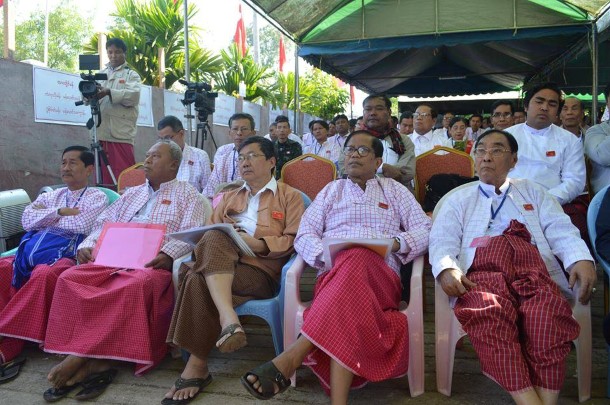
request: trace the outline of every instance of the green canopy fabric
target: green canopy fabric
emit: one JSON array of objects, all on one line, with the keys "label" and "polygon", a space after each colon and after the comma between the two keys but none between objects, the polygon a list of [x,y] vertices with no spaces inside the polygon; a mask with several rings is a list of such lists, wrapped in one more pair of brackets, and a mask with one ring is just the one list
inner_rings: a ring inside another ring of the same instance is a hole
[{"label": "green canopy fabric", "polygon": [[[538,74],[551,64],[554,69],[564,68],[587,47],[578,44],[587,44],[596,19],[607,10],[609,2],[600,0],[417,0],[244,0],[263,14],[298,44],[300,56],[312,64],[370,93],[386,93],[392,95],[426,96],[482,93],[516,89],[530,78],[542,79],[553,73],[547,69],[542,77]],[[578,52],[565,52],[578,45]],[[573,91],[588,92],[579,87]]]}]

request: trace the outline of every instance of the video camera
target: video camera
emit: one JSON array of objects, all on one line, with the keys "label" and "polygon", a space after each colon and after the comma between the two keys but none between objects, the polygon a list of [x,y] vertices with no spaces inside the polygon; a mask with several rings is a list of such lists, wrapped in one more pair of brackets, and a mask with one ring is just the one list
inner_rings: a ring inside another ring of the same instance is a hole
[{"label": "video camera", "polygon": [[207,117],[215,112],[215,99],[219,94],[215,92],[211,92],[212,88],[210,84],[203,82],[190,82],[181,79],[179,82],[188,87],[184,95],[184,99],[181,101],[184,106],[194,103],[194,107],[198,114],[198,119],[203,122],[207,122]]},{"label": "video camera", "polygon": [[[88,70],[88,74],[82,73],[80,75],[82,80],[79,84],[78,87],[83,97],[91,101],[97,100],[96,95],[97,96],[99,84],[96,82],[99,80],[108,80],[107,74],[103,73],[99,73],[93,74],[92,71],[100,69],[99,60],[99,55],[79,55],[79,70]],[[83,101],[79,101],[74,103],[76,106],[84,104]]]}]

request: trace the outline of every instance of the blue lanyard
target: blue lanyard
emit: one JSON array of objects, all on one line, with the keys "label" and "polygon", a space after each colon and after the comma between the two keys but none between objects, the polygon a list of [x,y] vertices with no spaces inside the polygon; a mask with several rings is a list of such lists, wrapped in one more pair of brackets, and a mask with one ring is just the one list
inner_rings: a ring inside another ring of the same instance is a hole
[{"label": "blue lanyard", "polygon": [[[506,199],[511,186],[509,183],[509,186],[506,191],[497,209],[494,212],[493,206],[490,206],[491,214],[491,220],[490,225],[491,227],[491,222],[493,222],[503,205]],[[491,197],[484,191],[480,185],[479,184],[479,189],[487,198]]]},{"label": "blue lanyard", "polygon": [[[317,155],[318,155],[321,150],[323,146],[324,145],[317,143],[319,142],[315,142],[318,144],[316,146],[314,143],[314,154]],[[318,147],[316,151],[316,148],[319,144],[319,149]]]},{"label": "blue lanyard", "polygon": [[[76,201],[73,207],[71,208],[76,208],[81,199],[88,188],[88,186],[86,186],[85,189],[84,189],[76,200]],[[69,207],[69,202],[68,197],[71,193],[69,189],[67,190],[66,199],[66,207],[70,208]]]}]

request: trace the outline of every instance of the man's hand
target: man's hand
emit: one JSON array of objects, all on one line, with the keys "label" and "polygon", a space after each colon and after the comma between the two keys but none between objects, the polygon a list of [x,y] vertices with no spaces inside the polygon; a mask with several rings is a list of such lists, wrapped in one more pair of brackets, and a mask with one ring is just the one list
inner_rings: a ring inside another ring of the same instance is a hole
[{"label": "man's hand", "polygon": [[63,207],[58,210],[58,214],[61,216],[73,216],[81,214],[79,209],[75,207],[76,208]]},{"label": "man's hand", "polygon": [[100,100],[107,96],[110,96],[111,94],[111,90],[108,88],[104,87],[100,87],[98,90],[97,96],[98,100]]},{"label": "man's hand", "polygon": [[401,171],[395,166],[383,163],[382,168],[382,172],[383,176],[387,178],[391,178],[398,181],[398,180],[402,175]]},{"label": "man's hand", "polygon": [[159,252],[158,255],[149,262],[144,265],[146,268],[161,269],[172,271],[173,260],[170,256],[163,252]]},{"label": "man's hand", "polygon": [[578,279],[580,282],[580,291],[578,299],[580,303],[586,305],[590,300],[592,291],[597,279],[595,267],[592,262],[583,260],[584,261],[579,261],[574,264],[570,272],[569,283],[570,288],[573,288]]},{"label": "man's hand", "polygon": [[454,268],[450,268],[442,271],[437,279],[446,294],[452,297],[459,297],[467,293],[468,290],[476,286],[477,284],[471,281],[460,271]]},{"label": "man's hand", "polygon": [[252,250],[255,253],[267,254],[268,250],[267,246],[264,240],[258,239],[251,236],[245,232],[239,232],[239,234],[246,243]]},{"label": "man's hand", "polygon": [[92,253],[92,249],[90,248],[83,248],[78,250],[77,255],[77,259],[79,264],[83,264],[88,263],[95,260],[94,259]]}]

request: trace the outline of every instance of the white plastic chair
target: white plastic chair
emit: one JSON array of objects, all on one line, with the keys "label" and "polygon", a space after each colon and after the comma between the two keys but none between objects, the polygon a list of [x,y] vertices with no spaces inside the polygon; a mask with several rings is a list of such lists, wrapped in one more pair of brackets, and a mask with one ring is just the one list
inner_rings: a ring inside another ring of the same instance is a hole
[{"label": "white plastic chair", "polygon": [[[424,335],[423,320],[422,279],[424,263],[424,259],[422,255],[413,261],[413,267],[410,284],[410,299],[407,307],[405,302],[401,302],[401,311],[408,319],[409,341],[409,362],[407,375],[411,397],[415,397],[424,393]],[[303,312],[309,306],[309,302],[303,302],[300,298],[300,278],[307,264],[298,255],[286,276],[286,280],[284,304],[284,348],[288,347],[295,342],[303,324]],[[296,373],[291,376],[291,385],[296,388]]]},{"label": "white plastic chair", "polygon": [[[453,369],[456,345],[459,339],[466,335],[449,304],[449,298],[443,290],[439,283],[435,281],[435,349],[436,369],[437,391],[447,396],[451,396]],[[591,325],[590,304],[582,305],[576,298],[572,304],[573,318],[580,324],[580,336],[574,341],[577,355],[577,373],[579,392],[579,402],[583,402],[589,399],[591,395],[592,349],[592,332]],[[435,219],[441,206],[449,195],[458,190],[473,185],[466,184],[453,190],[444,196],[436,205],[432,219]],[[580,284],[578,281],[573,290],[574,298],[579,296]]]}]

